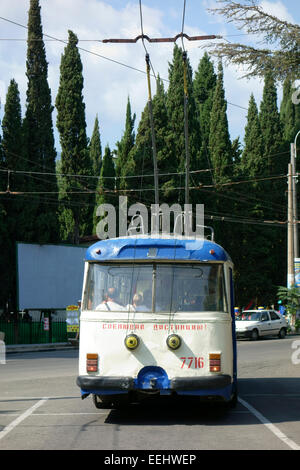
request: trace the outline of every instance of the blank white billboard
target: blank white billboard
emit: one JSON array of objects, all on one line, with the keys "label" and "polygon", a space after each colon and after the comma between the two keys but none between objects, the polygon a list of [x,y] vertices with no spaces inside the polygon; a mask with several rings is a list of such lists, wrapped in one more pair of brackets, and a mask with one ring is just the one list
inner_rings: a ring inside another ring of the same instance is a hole
[{"label": "blank white billboard", "polygon": [[84,268],[84,262],[86,247],[82,247],[62,245],[44,245],[21,243],[17,243],[17,250],[18,280],[18,297],[19,309],[42,309],[46,308],[57,309],[65,308],[69,305],[74,305],[81,298]]}]

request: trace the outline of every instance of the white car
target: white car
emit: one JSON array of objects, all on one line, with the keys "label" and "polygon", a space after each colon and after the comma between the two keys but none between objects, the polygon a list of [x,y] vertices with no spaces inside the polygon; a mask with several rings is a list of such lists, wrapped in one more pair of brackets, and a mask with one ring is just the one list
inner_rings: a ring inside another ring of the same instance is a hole
[{"label": "white car", "polygon": [[261,337],[268,336],[277,336],[280,338],[285,338],[287,331],[287,323],[284,317],[280,313],[273,310],[247,310],[237,317],[236,318],[236,334],[237,338],[251,338],[252,340],[256,340]]}]

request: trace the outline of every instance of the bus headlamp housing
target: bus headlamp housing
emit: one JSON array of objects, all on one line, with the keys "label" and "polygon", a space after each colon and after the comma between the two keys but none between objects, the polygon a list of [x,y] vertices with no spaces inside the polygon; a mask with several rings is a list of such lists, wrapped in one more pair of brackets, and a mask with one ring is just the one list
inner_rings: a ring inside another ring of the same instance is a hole
[{"label": "bus headlamp housing", "polygon": [[178,335],[174,334],[172,334],[168,336],[166,342],[168,347],[173,350],[177,350],[181,345],[181,339]]},{"label": "bus headlamp housing", "polygon": [[138,346],[140,341],[138,336],[134,334],[130,334],[126,336],[124,342],[127,349],[131,350],[135,350]]}]

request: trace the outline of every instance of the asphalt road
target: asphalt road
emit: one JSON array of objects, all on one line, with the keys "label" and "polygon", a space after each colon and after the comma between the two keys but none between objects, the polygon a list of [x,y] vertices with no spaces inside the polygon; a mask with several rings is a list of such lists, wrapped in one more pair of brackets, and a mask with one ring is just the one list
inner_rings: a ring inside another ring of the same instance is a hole
[{"label": "asphalt road", "polygon": [[239,401],[236,408],[226,412],[218,408],[200,404],[196,401],[183,402],[159,401],[144,406],[133,405],[123,410],[99,410],[94,407],[91,397],[81,401],[78,387],[75,382],[77,374],[78,350],[7,354],[5,365],[0,365],[0,450],[127,450],[172,450],[183,453],[186,449],[193,450],[300,450],[300,335],[283,339],[266,339],[255,342],[244,340],[238,341]]}]

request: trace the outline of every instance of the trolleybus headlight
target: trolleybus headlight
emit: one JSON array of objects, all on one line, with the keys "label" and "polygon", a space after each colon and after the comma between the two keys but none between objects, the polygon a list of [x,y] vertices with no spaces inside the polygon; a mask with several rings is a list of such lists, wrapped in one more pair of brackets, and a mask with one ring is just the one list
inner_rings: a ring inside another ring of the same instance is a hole
[{"label": "trolleybus headlight", "polygon": [[125,337],[125,347],[126,345],[127,349],[132,350],[136,349],[138,346],[140,341],[137,335],[133,334],[130,334]]},{"label": "trolleybus headlight", "polygon": [[168,336],[166,341],[167,345],[170,349],[175,350],[179,348],[181,344],[181,339],[178,335],[174,334],[172,334]]}]

